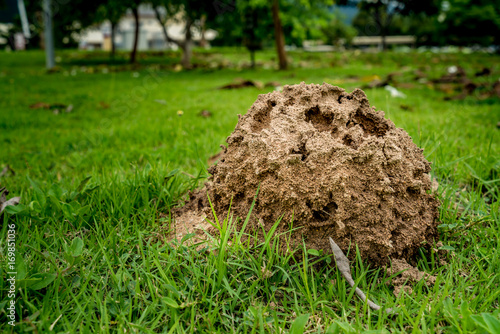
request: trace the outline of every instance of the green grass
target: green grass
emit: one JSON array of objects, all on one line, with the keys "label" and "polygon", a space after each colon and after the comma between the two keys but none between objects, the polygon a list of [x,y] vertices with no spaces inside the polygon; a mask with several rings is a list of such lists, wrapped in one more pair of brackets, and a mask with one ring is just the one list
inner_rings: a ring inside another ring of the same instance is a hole
[{"label": "green grass", "polygon": [[[253,239],[243,246],[235,238],[233,221],[220,221],[221,238],[200,247],[167,243],[170,208],[182,204],[187,190],[200,186],[205,178],[208,158],[217,152],[238,121],[236,115],[245,113],[258,96],[273,89],[220,90],[216,89],[238,77],[263,81],[278,81],[284,84],[330,82],[351,90],[364,84],[363,77],[402,71],[401,81],[412,82],[412,70],[422,67],[432,79],[444,74],[449,65],[462,65],[470,74],[486,66],[493,68],[493,76],[473,80],[490,83],[500,75],[499,56],[419,53],[358,54],[325,54],[291,53],[293,68],[283,72],[275,72],[272,51],[258,54],[259,68],[253,72],[245,67],[249,55],[233,48],[196,52],[197,70],[175,71],[178,54],[144,54],[138,66],[127,66],[124,54],[112,63],[102,53],[60,52],[59,72],[48,74],[43,70],[44,60],[42,52],[0,53],[0,170],[8,163],[17,174],[0,177],[0,185],[23,199],[20,206],[7,208],[1,232],[2,292],[0,302],[3,310],[7,299],[6,238],[8,224],[16,223],[18,288],[16,328],[8,326],[4,311],[0,315],[0,331],[67,332],[172,332],[303,332],[404,332],[499,333],[500,269],[499,140],[500,100],[469,97],[463,101],[443,101],[444,93],[423,83],[402,91],[409,96],[405,99],[392,98],[384,89],[366,89],[370,102],[411,135],[433,165],[433,176],[440,181],[440,239],[447,248],[446,265],[440,265],[435,253],[423,254],[417,259],[419,268],[438,277],[435,286],[427,286],[423,281],[412,285],[413,293],[395,296],[385,271],[370,267],[358,258],[352,265],[354,279],[374,302],[397,309],[397,317],[372,311],[357,298],[326,256],[310,252],[300,261],[276,253],[278,239],[271,235],[260,245]],[[73,104],[72,113],[28,108],[36,102]],[[203,108],[213,112],[209,119],[197,115]],[[402,110],[402,104],[414,107],[411,112]]]}]

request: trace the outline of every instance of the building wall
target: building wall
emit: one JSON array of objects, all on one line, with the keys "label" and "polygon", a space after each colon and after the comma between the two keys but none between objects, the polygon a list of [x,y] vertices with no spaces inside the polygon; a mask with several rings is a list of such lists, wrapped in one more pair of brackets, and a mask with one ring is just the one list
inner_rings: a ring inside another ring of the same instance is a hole
[{"label": "building wall", "polygon": [[[166,43],[162,27],[156,18],[153,9],[149,5],[141,6],[139,8],[140,30],[138,44],[138,50],[155,50],[178,49],[177,45],[170,43]],[[111,50],[111,41],[109,36],[111,35],[111,26],[109,22],[105,22],[99,26],[88,30],[81,35],[80,44],[80,48],[87,48],[87,45],[93,45],[100,44],[102,50]],[[127,13],[120,21],[115,33],[115,45],[117,50],[132,50],[135,26],[135,21],[131,13]],[[184,23],[180,21],[169,22],[166,27],[169,34],[173,39],[184,40]],[[205,38],[209,41],[215,38],[216,32],[212,30],[208,30],[205,34]],[[196,41],[200,39],[200,33],[195,29],[193,29],[193,40]],[[100,33],[100,37],[95,35]]]}]

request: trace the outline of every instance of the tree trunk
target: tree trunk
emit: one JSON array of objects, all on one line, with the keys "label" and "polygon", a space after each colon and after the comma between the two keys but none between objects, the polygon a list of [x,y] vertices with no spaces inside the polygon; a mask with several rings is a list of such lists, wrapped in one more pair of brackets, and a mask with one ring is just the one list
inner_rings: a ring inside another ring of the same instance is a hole
[{"label": "tree trunk", "polygon": [[[388,19],[387,17],[383,17],[382,8],[380,8],[379,11],[379,16],[381,31],[380,33],[382,41],[382,51],[386,51],[387,49],[387,44],[386,39],[387,33]],[[384,10],[385,13],[387,13],[387,10]]]},{"label": "tree trunk", "polygon": [[272,13],[274,25],[275,35],[275,39],[277,51],[279,62],[279,70],[286,70],[288,66],[285,48],[284,37],[281,21],[279,15],[279,0],[273,0],[272,7]]},{"label": "tree trunk", "polygon": [[375,19],[380,28],[380,34],[382,42],[382,51],[386,51],[388,48],[386,40],[388,28],[391,24],[394,13],[391,13],[393,14],[387,12],[387,7],[383,6],[380,6],[376,8],[375,15]]},{"label": "tree trunk", "polygon": [[117,23],[113,22],[111,22],[111,59],[115,59],[116,50],[115,39],[116,27]]},{"label": "tree trunk", "polygon": [[168,43],[173,42],[175,43],[175,41],[172,41],[168,34],[166,27],[166,22],[163,21],[161,17],[160,13],[157,7],[154,7],[155,14],[158,22],[162,28],[162,31],[164,35],[167,45],[168,47]]},{"label": "tree trunk", "polygon": [[382,50],[385,51],[387,50],[386,35],[385,29],[382,29],[381,32],[382,46]]},{"label": "tree trunk", "polygon": [[200,40],[200,44],[199,42],[200,47],[207,48],[208,46],[208,42],[206,39],[206,15],[202,15],[201,19],[200,20],[200,33],[201,35]]},{"label": "tree trunk", "polygon": [[7,38],[7,44],[13,52],[14,50],[15,52],[16,48],[14,33],[12,32],[10,32]]},{"label": "tree trunk", "polygon": [[186,25],[185,40],[180,45],[181,48],[183,52],[183,56],[181,62],[182,66],[186,69],[188,69],[192,68],[191,62],[192,50],[192,36],[191,29],[192,23],[191,19],[187,18]]},{"label": "tree trunk", "polygon": [[180,46],[182,50],[183,53],[181,61],[182,66],[186,69],[188,69],[192,68],[191,62],[192,48],[192,43],[187,41],[185,42],[180,44]]},{"label": "tree trunk", "polygon": [[155,7],[154,9],[156,17],[162,28],[163,33],[165,37],[166,43],[173,43],[180,47],[183,53],[182,59],[181,60],[181,64],[184,68],[189,69],[193,66],[191,64],[192,48],[193,47],[192,38],[191,27],[193,23],[190,18],[186,18],[185,36],[185,40],[181,41],[171,38],[168,34],[168,32],[165,26],[165,22],[161,18],[159,10]]},{"label": "tree trunk", "polygon": [[250,50],[251,65],[251,69],[255,69],[256,64],[255,59],[255,50],[251,49],[253,50]]},{"label": "tree trunk", "polygon": [[132,11],[134,16],[135,24],[134,39],[133,48],[131,53],[130,62],[132,64],[136,63],[136,58],[138,42],[139,34],[139,20],[138,7],[136,7],[132,9]]},{"label": "tree trunk", "polygon": [[383,49],[385,52],[388,48],[388,47],[386,40],[386,36],[387,38],[389,28],[392,23],[392,20],[395,14],[395,12],[391,12],[393,13],[387,13],[386,18],[382,31],[382,37]]},{"label": "tree trunk", "polygon": [[47,69],[51,69],[55,66],[54,45],[53,28],[52,11],[51,0],[43,0],[44,24],[45,45],[46,57],[46,65]]}]

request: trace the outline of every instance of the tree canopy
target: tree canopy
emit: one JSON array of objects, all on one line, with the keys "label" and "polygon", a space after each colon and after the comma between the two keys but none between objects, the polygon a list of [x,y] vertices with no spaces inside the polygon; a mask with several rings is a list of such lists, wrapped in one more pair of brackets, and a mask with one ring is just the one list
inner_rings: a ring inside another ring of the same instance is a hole
[{"label": "tree canopy", "polygon": [[345,6],[358,6],[359,12],[354,23],[357,27],[361,35],[378,35],[382,36],[382,40],[383,48],[386,49],[385,36],[389,35],[393,29],[394,24],[399,20],[398,24],[401,24],[401,18],[411,16],[422,14],[429,15],[435,15],[439,11],[442,0],[352,0],[339,0],[337,4]]},{"label": "tree canopy", "polygon": [[432,26],[433,30],[428,32],[430,40],[442,44],[447,43],[457,45],[485,45],[500,44],[500,0],[450,0],[445,2],[440,15]]},{"label": "tree canopy", "polygon": [[[193,36],[195,31],[203,32],[209,28],[218,31],[218,37],[212,43],[216,45],[243,45],[250,51],[253,66],[255,63],[255,53],[262,48],[276,46],[280,67],[286,68],[285,45],[301,46],[304,40],[322,40],[335,45],[341,40],[348,40],[356,35],[351,26],[345,24],[333,5],[359,7],[358,16],[352,21],[359,35],[378,35],[384,37],[391,34],[410,34],[419,36],[419,41],[436,45],[452,44],[457,45],[487,45],[500,44],[500,0],[229,0],[200,1],[196,0],[73,0],[68,1],[52,1],[54,34],[56,47],[75,47],[81,31],[92,25],[108,20],[112,27],[112,34],[119,21],[127,11],[131,9],[139,24],[137,10],[140,4],[149,4],[154,8],[158,20],[162,26],[166,42],[177,45],[183,52],[182,63],[185,68],[191,67],[191,56],[194,45]],[[29,20],[35,36],[30,45],[36,44],[38,38],[42,37],[42,9],[40,0],[25,0]],[[173,22],[180,22],[184,25],[182,38],[170,36],[166,27]],[[6,0],[0,0],[0,7],[6,4]]]}]

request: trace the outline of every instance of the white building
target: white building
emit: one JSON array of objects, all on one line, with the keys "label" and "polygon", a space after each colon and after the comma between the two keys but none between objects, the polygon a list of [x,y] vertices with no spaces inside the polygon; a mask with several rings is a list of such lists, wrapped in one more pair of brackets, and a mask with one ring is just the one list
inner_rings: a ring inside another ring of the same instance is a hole
[{"label": "white building", "polygon": [[[165,41],[163,30],[155,15],[155,13],[151,5],[141,5],[139,8],[139,29],[138,50],[158,50],[177,49],[177,45]],[[84,30],[79,38],[79,47],[82,49],[92,50],[96,49],[105,50],[111,50],[111,26],[110,22],[106,22],[98,26]],[[131,50],[134,42],[135,24],[135,20],[130,9],[121,20],[116,28],[115,35],[115,46],[117,50]],[[166,28],[168,33],[171,38],[179,40],[184,40],[184,32],[185,24],[181,21],[176,20],[167,23]],[[198,28],[192,28],[192,36],[195,43],[201,41],[201,33]],[[216,31],[210,29],[205,32],[205,38],[208,42],[212,40],[218,35]]]}]

